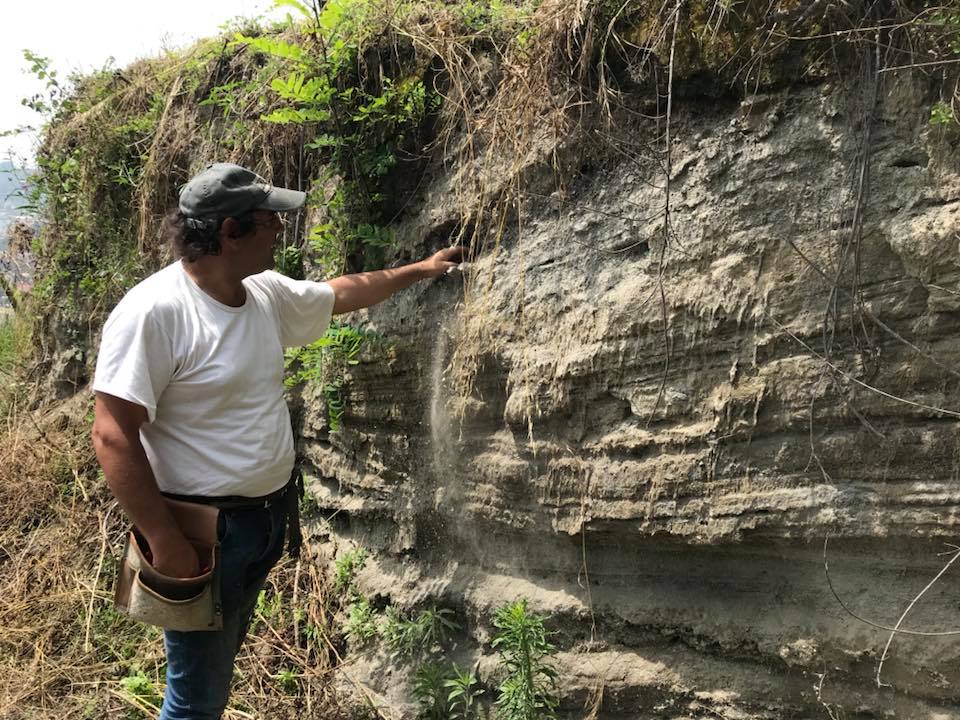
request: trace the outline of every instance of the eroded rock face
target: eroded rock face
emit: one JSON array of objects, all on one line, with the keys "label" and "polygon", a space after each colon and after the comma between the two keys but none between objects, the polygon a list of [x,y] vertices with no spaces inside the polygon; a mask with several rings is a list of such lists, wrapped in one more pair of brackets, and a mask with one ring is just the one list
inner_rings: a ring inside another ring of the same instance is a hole
[{"label": "eroded rock face", "polygon": [[[949,558],[936,555],[958,531],[960,374],[958,242],[960,183],[952,136],[927,124],[929,104],[917,87],[889,80],[868,137],[843,88],[807,87],[708,112],[681,109],[675,121],[670,187],[671,233],[664,247],[664,173],[656,162],[632,162],[611,152],[563,191],[523,195],[521,221],[467,269],[465,282],[452,276],[408,290],[363,318],[388,343],[351,370],[345,428],[327,436],[322,405],[308,397],[302,431],[311,489],[325,514],[338,513],[322,530],[336,547],[361,543],[374,554],[359,582],[366,595],[406,608],[436,602],[455,608],[465,629],[458,652],[491,680],[491,609],[522,596],[553,619],[567,711],[577,715],[603,691],[598,717],[960,717],[960,648],[955,637],[897,637],[890,647],[879,690],[874,677],[888,633],[856,620],[841,607],[824,576],[824,537],[834,589],[853,613],[889,627]],[[948,572],[917,604],[902,626],[925,631],[960,629],[956,582]],[[441,178],[424,191],[421,211],[405,230],[422,237],[459,222],[462,209]],[[385,654],[357,652],[359,673],[393,705],[404,702],[403,690],[384,673]],[[639,144],[653,139],[640,127],[616,131]],[[870,152],[865,176],[858,162],[866,137]]]}]

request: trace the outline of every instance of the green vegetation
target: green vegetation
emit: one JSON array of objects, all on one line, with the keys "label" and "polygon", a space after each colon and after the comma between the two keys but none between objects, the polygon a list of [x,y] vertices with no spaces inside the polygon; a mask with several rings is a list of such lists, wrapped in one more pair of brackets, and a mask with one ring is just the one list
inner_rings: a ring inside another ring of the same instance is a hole
[{"label": "green vegetation", "polygon": [[23,56],[30,66],[28,71],[44,84],[44,91],[37,93],[30,97],[21,99],[21,104],[41,114],[50,114],[57,110],[65,94],[65,89],[57,79],[57,73],[52,67],[50,58],[38,55],[27,49],[23,51]]},{"label": "green vegetation", "polygon": [[365,598],[360,598],[350,605],[348,609],[348,619],[345,631],[351,640],[361,645],[377,636],[379,631],[377,626],[375,612],[369,601]]},{"label": "green vegetation", "polygon": [[347,620],[344,632],[356,645],[364,645],[379,635],[377,616],[369,600],[365,598],[355,584],[356,575],[365,566],[368,555],[364,548],[357,548],[341,555],[334,563],[334,591],[341,599],[341,603],[347,609]]},{"label": "green vegetation", "polygon": [[450,705],[446,688],[444,670],[439,664],[428,662],[419,666],[414,673],[412,691],[418,705],[418,717],[422,720],[448,720],[450,716]]},{"label": "green vegetation", "polygon": [[455,664],[445,667],[437,663],[428,661],[420,665],[413,674],[412,693],[418,704],[418,717],[422,720],[472,720],[479,717],[479,705],[476,699],[484,693],[478,686],[479,681],[474,673],[462,670]]},{"label": "green vegetation", "polygon": [[300,674],[290,668],[285,668],[278,672],[274,677],[283,691],[284,692],[291,695],[297,694],[300,688],[299,681]]},{"label": "green vegetation", "polygon": [[[288,21],[270,26],[239,20],[225,36],[119,70],[109,66],[85,76],[57,74],[49,59],[27,51],[24,58],[45,89],[23,102],[40,113],[44,126],[31,202],[47,221],[34,246],[38,265],[30,312],[36,317],[35,360],[50,364],[61,350],[77,349],[87,372],[70,379],[83,383],[92,366],[91,342],[107,312],[127,288],[171,258],[159,232],[162,215],[175,204],[177,187],[211,158],[236,161],[309,190],[312,226],[290,228],[276,254],[277,268],[293,276],[325,276],[380,267],[409,248],[410,239],[396,236],[394,221],[404,216],[428,169],[461,156],[469,168],[456,190],[479,201],[464,214],[480,212],[484,221],[470,224],[475,244],[491,232],[498,242],[501,212],[511,201],[490,185],[484,166],[520,169],[539,126],[568,138],[576,125],[610,122],[618,112],[635,115],[657,105],[667,58],[675,56],[671,76],[686,94],[738,95],[798,79],[825,77],[860,67],[865,49],[879,42],[891,64],[954,62],[960,49],[960,15],[952,5],[888,4],[883,11],[853,7],[838,13],[831,2],[805,7],[792,0],[689,0],[678,5],[587,1],[575,14],[560,0],[399,0],[385,4],[362,0],[278,1],[289,12]],[[343,381],[333,375],[323,381],[333,428],[343,413]],[[943,101],[931,108],[931,123],[942,125],[955,121],[953,88],[946,87]],[[488,191],[498,207],[484,205]],[[888,27],[879,39],[873,28]]]},{"label": "green vegetation", "polygon": [[284,610],[283,598],[281,594],[275,593],[271,593],[269,589],[263,589],[258,594],[255,608],[254,617],[267,622],[273,621],[281,617]]},{"label": "green vegetation", "polygon": [[454,664],[445,667],[442,660],[451,635],[459,630],[453,611],[447,608],[430,607],[412,615],[402,613],[389,605],[382,614],[377,612],[368,598],[364,597],[355,584],[355,576],[365,565],[368,555],[362,547],[340,555],[334,562],[334,589],[341,598],[347,615],[344,631],[355,647],[362,647],[379,638],[398,661],[411,665],[414,672],[412,690],[420,709],[418,717],[431,720],[470,719],[477,717],[477,699],[483,692],[474,673],[464,671]]},{"label": "green vegetation", "polygon": [[391,606],[386,608],[386,619],[381,631],[385,643],[396,656],[409,659],[430,655],[440,650],[451,633],[459,629],[458,625],[452,621],[453,610],[432,608],[423,611],[412,617],[403,616]]},{"label": "green vegetation", "polygon": [[354,583],[356,574],[366,565],[367,553],[362,547],[345,553],[335,560],[334,590],[338,593],[354,596],[360,594]]},{"label": "green vegetation", "polygon": [[339,429],[345,408],[344,391],[346,369],[359,363],[358,357],[364,345],[378,339],[375,334],[349,325],[335,322],[320,339],[306,346],[288,350],[286,354],[286,365],[291,371],[285,380],[286,387],[294,387],[302,383],[311,382],[318,383],[321,392],[325,399],[330,430],[335,431]]},{"label": "green vegetation", "polygon": [[[589,154],[622,153],[591,130],[649,120],[658,137],[662,133],[664,95],[695,102],[724,95],[734,100],[798,80],[839,77],[862,84],[864,61],[878,47],[889,66],[925,65],[921,71],[945,77],[960,53],[960,13],[952,3],[803,3],[796,0],[688,0],[675,4],[597,0],[572,7],[563,0],[399,0],[389,3],[349,0],[310,3],[280,0],[293,19],[273,27],[243,21],[226,35],[159,58],[79,76],[58,75],[49,59],[27,52],[24,57],[45,91],[24,100],[46,123],[30,203],[46,221],[32,248],[37,260],[36,284],[25,300],[25,321],[0,323],[0,370],[11,372],[18,358],[33,349],[35,378],[47,378],[56,358],[72,352],[90,372],[92,342],[115,300],[143,276],[171,259],[160,232],[162,215],[175,204],[177,189],[195,170],[214,159],[236,161],[309,192],[308,225],[292,225],[276,255],[276,267],[290,276],[315,278],[382,266],[423,250],[397,230],[434,176],[452,169],[450,192],[463,199],[463,224],[478,252],[499,244],[534,146],[552,153],[559,168],[580,132],[590,140]],[[142,648],[158,636],[112,611],[106,600],[112,559],[102,538],[119,537],[118,514],[100,518],[90,509],[108,506],[90,456],[87,426],[71,439],[51,425],[35,436],[24,422],[15,441],[3,446],[2,544],[7,555],[5,582],[16,578],[22,617],[12,617],[1,655],[5,696],[17,699],[19,713],[42,713],[87,686],[33,681],[36,667],[61,680],[75,667],[95,667],[103,684],[118,682],[128,699],[153,703],[161,662]],[[354,585],[367,554],[359,549],[336,560],[333,586],[283,566],[259,598],[253,632],[260,633],[265,654],[243,659],[237,704],[261,698],[264,667],[282,693],[328,693],[332,653],[343,632],[357,645],[379,640],[415,672],[414,689],[423,717],[475,718],[480,690],[476,676],[444,661],[444,652],[458,628],[452,610],[432,608],[408,615],[390,607],[382,614]],[[520,601],[496,611],[494,645],[502,659],[497,716],[505,720],[552,717],[557,704],[557,680],[544,621]],[[320,341],[288,353],[289,387],[313,382],[326,400],[331,431],[343,422],[349,370],[376,338],[365,329],[337,324]],[[929,113],[931,124],[946,127],[956,122],[957,90],[949,81]],[[468,336],[456,352],[489,352],[485,338]],[[332,629],[329,618],[345,610],[345,628]],[[470,356],[456,356],[451,366],[470,369]],[[282,715],[303,709],[291,700]]]},{"label": "green vegetation", "polygon": [[[121,679],[120,683],[123,690],[132,701],[134,705],[141,707],[145,705],[152,708],[159,708],[162,702],[162,692],[155,682],[141,670],[137,669],[129,675]],[[140,713],[135,711],[128,713],[127,718],[136,718],[143,717]]]},{"label": "green vegetation", "polygon": [[[311,152],[322,170],[315,179],[318,185],[334,185],[330,194],[313,195],[313,201],[326,208],[327,220],[308,231],[306,244],[325,274],[381,267],[394,236],[381,222],[395,214],[397,198],[386,191],[388,178],[404,161],[415,162],[421,125],[440,108],[440,95],[426,86],[423,77],[427,66],[413,54],[380,54],[380,39],[396,29],[396,15],[374,4],[352,0],[335,0],[318,6],[287,0],[281,3],[297,13],[296,30],[275,37],[255,32],[235,34],[228,47],[257,59],[261,66],[245,80],[231,79],[210,89],[204,104],[220,107],[225,119],[242,122],[253,95],[260,97],[258,123],[304,128],[304,149]],[[270,87],[270,96],[263,96],[262,87]],[[375,58],[364,53],[368,50],[378,50]]]},{"label": "green vegetation", "polygon": [[496,702],[497,716],[500,720],[534,720],[553,717],[557,703],[557,674],[547,658],[556,650],[549,642],[544,625],[544,618],[528,611],[526,599],[496,609],[493,624],[499,631],[493,641],[493,645],[500,654],[502,668],[506,675],[499,688],[499,695]]},{"label": "green vegetation", "polygon": [[939,100],[931,109],[930,123],[934,125],[952,125],[957,119],[953,108],[949,105]]},{"label": "green vegetation", "polygon": [[28,351],[30,337],[28,325],[13,313],[0,308],[0,375],[4,376],[3,382],[7,384],[14,378],[17,367],[25,357]]},{"label": "green vegetation", "polygon": [[442,685],[447,690],[448,716],[451,720],[471,720],[478,716],[478,705],[477,700],[483,693],[482,688],[478,687],[479,681],[474,672],[462,670],[454,663]]},{"label": "green vegetation", "polygon": [[[141,668],[136,661],[138,653],[142,651],[144,643],[158,641],[161,637],[161,631],[155,627],[147,626],[129,619],[126,615],[119,613],[109,603],[95,608],[91,626],[94,630],[95,652],[104,661],[117,663],[121,667],[126,666],[132,674]],[[117,563],[110,557],[108,562],[102,572],[103,578],[112,578]]]}]

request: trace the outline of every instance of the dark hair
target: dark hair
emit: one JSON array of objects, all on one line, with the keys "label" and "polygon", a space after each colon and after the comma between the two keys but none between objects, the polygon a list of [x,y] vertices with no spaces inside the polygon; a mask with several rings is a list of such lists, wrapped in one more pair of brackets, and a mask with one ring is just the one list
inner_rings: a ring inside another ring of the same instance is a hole
[{"label": "dark hair", "polygon": [[[196,218],[186,216],[178,209],[168,213],[163,222],[163,235],[170,242],[176,257],[184,259],[188,263],[193,262],[205,255],[219,255],[221,250],[219,237],[222,224],[226,218],[218,217]],[[232,217],[237,226],[234,237],[246,235],[254,229],[255,223],[254,211],[250,210],[244,214]]]}]

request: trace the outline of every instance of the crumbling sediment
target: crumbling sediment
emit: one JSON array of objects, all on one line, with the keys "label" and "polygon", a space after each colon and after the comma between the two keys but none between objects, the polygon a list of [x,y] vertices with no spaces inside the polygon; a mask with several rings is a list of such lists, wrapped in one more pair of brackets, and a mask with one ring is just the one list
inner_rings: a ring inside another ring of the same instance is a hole
[{"label": "crumbling sediment", "polygon": [[[374,556],[359,581],[366,595],[407,608],[435,602],[456,608],[465,627],[459,650],[492,675],[489,616],[493,607],[522,596],[553,618],[568,712],[575,714],[602,688],[599,718],[656,717],[950,717],[960,712],[956,643],[951,637],[895,639],[878,690],[874,678],[887,633],[857,621],[841,608],[824,578],[823,539],[830,535],[829,562],[836,591],[856,614],[889,626],[947,560],[936,555],[958,530],[958,449],[957,230],[960,217],[960,178],[949,132],[929,125],[922,86],[891,79],[870,122],[837,84],[795,87],[741,103],[723,100],[707,111],[688,104],[676,109],[670,185],[671,235],[663,247],[664,176],[657,163],[633,164],[612,153],[588,158],[576,183],[557,191],[533,185],[500,245],[467,268],[467,293],[456,277],[415,289],[359,318],[391,342],[352,369],[343,430],[327,435],[321,403],[307,400],[301,427],[311,491],[321,508],[314,526],[335,549],[362,543]],[[405,232],[421,238],[461,223],[464,208],[443,189],[446,176],[423,188]],[[903,626],[928,631],[960,629],[949,573],[918,604]],[[402,702],[396,674],[384,673],[387,657],[356,650],[361,676],[386,698]],[[640,143],[645,130],[640,125],[615,131]],[[473,379],[466,394],[456,380],[466,372]],[[859,180],[866,153],[869,186]],[[864,121],[873,128],[865,147]]]}]

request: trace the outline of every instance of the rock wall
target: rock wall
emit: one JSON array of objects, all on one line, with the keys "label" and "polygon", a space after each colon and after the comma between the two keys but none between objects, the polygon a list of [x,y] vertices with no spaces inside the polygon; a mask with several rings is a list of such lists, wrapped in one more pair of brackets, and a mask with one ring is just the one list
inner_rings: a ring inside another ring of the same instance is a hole
[{"label": "rock wall", "polygon": [[[436,603],[456,609],[464,629],[457,653],[492,683],[491,609],[523,596],[552,619],[564,692],[563,713],[578,717],[599,696],[598,718],[960,717],[960,648],[955,637],[898,636],[891,645],[878,689],[875,677],[888,632],[859,621],[841,607],[824,574],[824,538],[835,592],[856,615],[890,627],[950,557],[937,555],[959,529],[958,235],[960,180],[953,132],[930,126],[927,88],[890,73],[873,113],[863,107],[858,90],[829,84],[791,88],[747,101],[681,102],[673,115],[669,242],[664,243],[665,174],[642,149],[658,132],[640,121],[612,128],[606,153],[582,133],[566,142],[561,157],[577,164],[575,178],[559,189],[545,169],[557,156],[549,146],[533,159],[501,242],[489,242],[463,274],[420,285],[358,317],[387,340],[351,370],[344,428],[329,434],[320,399],[307,396],[301,423],[310,491],[320,506],[312,527],[331,553],[361,544],[373,554],[358,583],[375,604],[410,608]],[[475,211],[450,189],[455,168],[426,180],[401,233],[437,242]],[[917,603],[902,627],[930,632],[960,629],[955,576],[948,572]],[[354,674],[395,708],[410,700],[384,651],[350,648]]]}]

